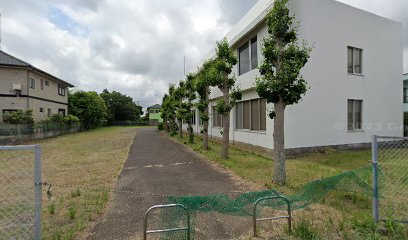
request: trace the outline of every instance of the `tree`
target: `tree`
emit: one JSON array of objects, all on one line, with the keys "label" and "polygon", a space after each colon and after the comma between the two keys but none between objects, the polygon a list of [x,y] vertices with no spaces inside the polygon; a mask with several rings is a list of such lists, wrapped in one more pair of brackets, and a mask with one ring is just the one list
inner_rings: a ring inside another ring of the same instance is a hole
[{"label": "tree", "polygon": [[133,102],[133,98],[119,92],[114,91],[110,93],[106,88],[100,95],[103,99],[107,108],[108,115],[107,118],[110,122],[115,121],[135,121],[139,120],[141,115],[143,114],[142,107]]},{"label": "tree", "polygon": [[288,0],[275,0],[273,9],[267,14],[268,36],[264,38],[262,51],[264,58],[259,69],[261,77],[256,79],[256,90],[259,96],[265,99],[269,103],[274,103],[273,111],[269,115],[270,119],[274,119],[274,170],[273,183],[284,185],[286,181],[285,151],[284,138],[284,116],[286,106],[298,103],[307,92],[307,83],[300,74],[300,70],[305,66],[310,56],[311,49],[304,40],[301,46],[298,42],[298,28],[293,26],[294,16],[290,15],[287,5]]},{"label": "tree", "polygon": [[175,113],[176,110],[175,105],[176,103],[174,97],[174,93],[175,89],[172,85],[169,89],[169,94],[164,96],[162,102],[162,110],[161,115],[164,120],[165,124],[165,129],[172,135],[176,135],[177,125],[175,121],[176,118]]},{"label": "tree", "polygon": [[186,110],[184,105],[184,101],[186,94],[185,85],[184,81],[180,81],[179,84],[180,85],[176,88],[175,89],[173,93],[174,97],[175,111],[177,120],[179,125],[178,129],[180,138],[183,138],[182,125],[184,118],[185,120]]},{"label": "tree", "polygon": [[32,124],[34,123],[33,112],[32,110],[23,111],[21,110],[17,110],[17,111],[6,113],[4,116],[4,121],[5,123],[14,124]]},{"label": "tree", "polygon": [[187,128],[189,135],[189,143],[194,143],[194,134],[192,124],[192,119],[194,115],[192,108],[194,104],[193,101],[197,98],[194,81],[195,82],[196,75],[195,75],[191,73],[187,75],[187,77],[184,88],[185,88],[185,96],[186,102],[183,103],[185,110],[184,119],[188,124],[188,128]]},{"label": "tree", "polygon": [[242,99],[242,94],[240,90],[235,86],[235,76],[230,76],[232,72],[232,68],[237,64],[237,57],[235,56],[226,39],[221,40],[223,41],[217,42],[216,57],[214,61],[214,66],[215,70],[212,79],[211,77],[212,86],[215,86],[219,88],[223,95],[217,102],[216,111],[222,115],[222,121],[223,127],[222,136],[222,145],[221,158],[227,159],[229,155],[229,140],[230,118],[230,112],[238,100]]},{"label": "tree", "polygon": [[79,92],[69,93],[68,98],[69,112],[73,115],[78,117],[81,121],[85,128],[88,129],[94,128],[98,126],[100,122],[100,120],[104,120],[107,115],[107,109],[104,101],[96,92],[92,92],[78,91]]},{"label": "tree", "polygon": [[211,75],[214,74],[214,62],[211,60],[207,60],[199,70],[196,77],[195,86],[198,96],[198,101],[196,105],[198,110],[199,110],[199,114],[200,118],[203,123],[203,130],[202,128],[203,139],[202,150],[208,150],[208,138],[209,114],[209,107],[208,109],[211,81],[214,76]]}]

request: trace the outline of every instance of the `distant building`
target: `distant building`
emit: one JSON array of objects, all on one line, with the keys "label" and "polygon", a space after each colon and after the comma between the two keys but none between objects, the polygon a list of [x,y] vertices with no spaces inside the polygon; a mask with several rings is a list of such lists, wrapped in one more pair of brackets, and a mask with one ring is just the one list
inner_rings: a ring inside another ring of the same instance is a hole
[{"label": "distant building", "polygon": [[3,122],[3,117],[5,113],[21,110],[32,110],[34,119],[37,121],[42,120],[54,114],[58,114],[66,115],[68,111],[68,88],[75,86],[58,78],[23,61],[5,52],[0,50],[0,122]]},{"label": "distant building", "polygon": [[147,113],[149,117],[149,123],[152,125],[156,125],[163,122],[163,120],[161,116],[161,112],[162,106],[158,104],[156,104],[147,108]]},{"label": "distant building", "polygon": [[407,137],[408,135],[408,119],[407,120],[405,116],[406,114],[408,118],[408,73],[407,73],[403,75],[403,104],[404,122],[404,136]]}]

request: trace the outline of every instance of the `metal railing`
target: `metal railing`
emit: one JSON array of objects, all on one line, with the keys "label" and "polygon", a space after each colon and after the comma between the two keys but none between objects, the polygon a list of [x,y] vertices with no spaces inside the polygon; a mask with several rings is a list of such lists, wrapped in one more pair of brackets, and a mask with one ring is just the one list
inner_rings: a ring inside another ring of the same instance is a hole
[{"label": "metal railing", "polygon": [[[184,205],[180,204],[169,204],[167,205],[157,205],[152,207],[148,209],[145,215],[144,221],[143,234],[143,239],[146,240],[148,234],[164,233],[169,232],[185,231],[187,240],[190,240],[190,214],[188,210]],[[177,227],[173,228],[165,229],[147,230],[148,220],[149,213],[156,209],[163,209],[167,208],[180,208],[184,210],[186,214],[187,226],[185,227]]]},{"label": "metal railing", "polygon": [[[279,195],[276,196],[264,197],[256,200],[254,205],[253,212],[253,225],[254,237],[258,237],[257,228],[257,221],[265,221],[270,220],[270,221],[274,220],[283,219],[288,219],[288,229],[290,234],[291,232],[291,218],[292,220],[291,211],[291,204],[289,200],[283,196]],[[278,200],[278,199],[282,200],[286,203],[288,215],[283,216],[279,216],[263,218],[257,218],[257,206],[262,202],[269,200]]]}]

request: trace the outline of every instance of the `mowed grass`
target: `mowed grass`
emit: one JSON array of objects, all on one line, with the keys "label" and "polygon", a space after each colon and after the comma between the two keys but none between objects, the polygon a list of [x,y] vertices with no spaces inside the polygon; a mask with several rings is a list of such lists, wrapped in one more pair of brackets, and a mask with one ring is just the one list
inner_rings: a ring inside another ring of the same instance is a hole
[{"label": "mowed grass", "polygon": [[[35,142],[32,144],[40,144],[42,148],[42,176],[45,181],[52,184],[50,190],[51,194],[47,194],[48,187],[43,187],[43,239],[76,239],[81,238],[81,232],[89,226],[102,215],[111,195],[106,191],[93,191],[86,188],[112,189],[127,157],[129,149],[136,132],[136,127],[108,127]],[[60,185],[67,185],[66,188]]]},{"label": "mowed grass", "polygon": [[[390,222],[374,225],[371,214],[372,209],[371,198],[360,194],[333,191],[319,202],[311,205],[305,209],[294,211],[294,231],[290,236],[284,223],[265,223],[263,230],[261,235],[275,239],[408,239],[408,230],[406,226]],[[288,158],[286,163],[287,167],[287,185],[283,187],[272,183],[273,159],[253,152],[245,151],[231,145],[229,159],[220,159],[221,143],[210,141],[210,150],[202,151],[201,137],[195,137],[195,143],[189,145],[187,135],[182,139],[177,136],[173,137],[208,159],[228,169],[243,179],[252,182],[260,189],[274,189],[289,195],[294,194],[303,186],[312,181],[336,175],[347,171],[370,166],[371,156],[371,150],[337,151],[333,149],[328,149],[323,153],[311,153],[300,156]],[[253,239],[249,235],[242,239]]]}]

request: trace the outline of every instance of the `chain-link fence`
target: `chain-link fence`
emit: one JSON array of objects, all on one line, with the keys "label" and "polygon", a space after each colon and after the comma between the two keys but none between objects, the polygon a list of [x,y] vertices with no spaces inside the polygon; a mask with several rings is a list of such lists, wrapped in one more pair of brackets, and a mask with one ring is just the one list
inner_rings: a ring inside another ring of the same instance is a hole
[{"label": "chain-link fence", "polygon": [[41,151],[39,146],[0,146],[0,235],[0,239],[41,239],[41,198],[42,194],[41,183]]},{"label": "chain-link fence", "polygon": [[392,137],[374,136],[372,149],[373,153],[373,182],[374,186],[373,209],[373,214],[376,221],[383,220],[389,220],[408,223],[408,138],[396,137]]}]

